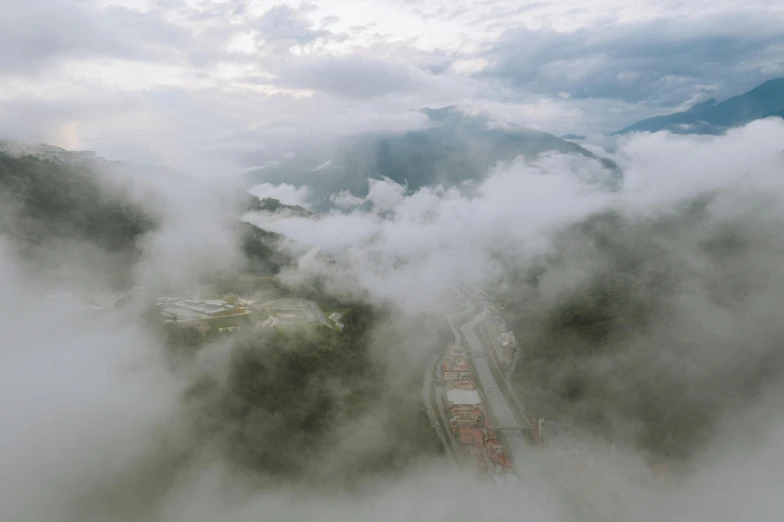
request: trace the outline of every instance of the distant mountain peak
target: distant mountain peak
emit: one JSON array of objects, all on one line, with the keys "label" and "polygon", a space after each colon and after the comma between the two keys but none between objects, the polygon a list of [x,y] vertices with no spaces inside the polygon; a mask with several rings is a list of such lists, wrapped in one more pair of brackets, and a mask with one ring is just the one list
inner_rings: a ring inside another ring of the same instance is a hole
[{"label": "distant mountain peak", "polygon": [[710,99],[700,102],[694,104],[687,110],[690,112],[697,112],[705,110],[714,107],[718,102],[714,98],[710,98]]},{"label": "distant mountain peak", "polygon": [[426,115],[432,121],[440,121],[448,119],[455,116],[461,116],[463,115],[458,106],[454,105],[438,108],[423,107],[417,111]]},{"label": "distant mountain peak", "polygon": [[513,161],[520,157],[533,158],[546,153],[557,153],[578,155],[598,160],[615,176],[617,167],[609,160],[597,158],[593,153],[577,144],[542,131],[529,129],[490,115],[484,111],[473,111],[457,105],[438,108],[423,108],[418,111],[428,116],[430,124],[403,132],[388,132],[366,133],[345,137],[332,148],[300,149],[296,156],[274,169],[258,169],[248,172],[244,176],[249,186],[265,183],[308,186],[312,196],[311,202],[316,210],[328,210],[334,203],[333,196],[346,193],[359,197],[367,196],[370,179],[388,179],[405,186],[407,191],[414,192],[423,187],[437,185],[450,187],[481,180],[498,164]]},{"label": "distant mountain peak", "polygon": [[457,105],[453,105],[439,108],[422,108],[416,111],[426,115],[431,123],[436,123],[441,124],[445,123],[454,124],[463,124],[467,123],[474,124],[481,124],[489,121],[493,119],[487,111],[479,110]]},{"label": "distant mountain peak", "polygon": [[784,77],[764,82],[748,92],[728,99],[721,102],[711,99],[695,104],[687,111],[645,119],[612,133],[616,135],[632,132],[648,132],[667,131],[679,134],[719,134],[730,128],[741,126],[758,119],[773,117],[784,117]]},{"label": "distant mountain peak", "polygon": [[304,217],[312,217],[315,215],[300,205],[288,205],[275,198],[267,197],[263,198],[250,194],[250,199],[248,207],[248,211],[255,212],[262,212],[287,216]]}]

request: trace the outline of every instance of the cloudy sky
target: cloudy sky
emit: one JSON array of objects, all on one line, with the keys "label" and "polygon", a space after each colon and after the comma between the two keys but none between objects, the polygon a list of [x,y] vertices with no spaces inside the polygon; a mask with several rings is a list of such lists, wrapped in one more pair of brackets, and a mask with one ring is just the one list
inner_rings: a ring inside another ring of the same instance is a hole
[{"label": "cloudy sky", "polygon": [[459,0],[326,0],[310,2],[251,0],[4,0],[0,29],[0,136],[23,141],[44,141],[71,148],[89,148],[109,157],[150,160],[178,166],[198,163],[208,169],[240,162],[241,152],[291,138],[304,139],[376,129],[408,129],[422,124],[424,117],[410,109],[457,104],[488,110],[499,117],[555,133],[593,134],[614,130],[644,117],[678,109],[708,97],[723,98],[746,91],[762,81],[784,75],[784,3],[765,0],[601,0],[597,1]]}]

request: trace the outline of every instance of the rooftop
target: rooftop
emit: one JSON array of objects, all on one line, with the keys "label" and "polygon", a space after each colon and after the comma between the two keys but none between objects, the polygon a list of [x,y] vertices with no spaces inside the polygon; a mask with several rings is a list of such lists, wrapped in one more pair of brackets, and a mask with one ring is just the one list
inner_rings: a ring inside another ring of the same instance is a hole
[{"label": "rooftop", "polygon": [[458,429],[461,444],[465,444],[467,445],[480,443],[481,444],[483,436],[483,430],[478,428],[460,428]]},{"label": "rooftop", "polygon": [[157,301],[164,316],[170,316],[172,320],[183,321],[240,315],[248,315],[250,312],[246,308],[232,304],[222,300],[202,300],[178,298],[161,298]]},{"label": "rooftop", "polygon": [[481,399],[478,393],[475,389],[451,389],[447,391],[447,400],[453,404],[476,405],[481,404]]}]

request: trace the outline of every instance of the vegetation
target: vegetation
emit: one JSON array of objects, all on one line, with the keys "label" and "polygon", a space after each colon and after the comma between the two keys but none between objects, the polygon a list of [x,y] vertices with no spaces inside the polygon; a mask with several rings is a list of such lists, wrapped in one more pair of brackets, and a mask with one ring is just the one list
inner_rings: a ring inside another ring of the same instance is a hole
[{"label": "vegetation", "polygon": [[67,237],[89,241],[107,250],[137,253],[136,240],[143,234],[155,228],[156,220],[138,205],[131,202],[119,192],[110,190],[100,183],[98,175],[92,171],[29,156],[18,158],[0,153],[0,193],[4,208],[12,211],[2,214],[2,232],[25,244],[36,244],[52,238]]},{"label": "vegetation", "polygon": [[[131,200],[119,187],[113,186],[98,173],[86,168],[29,156],[15,157],[0,153],[0,232],[12,240],[23,253],[31,254],[41,247],[51,246],[52,242],[74,241],[93,246],[100,252],[110,254],[121,281],[128,285],[133,266],[141,254],[139,238],[158,229],[160,218],[151,209]],[[236,233],[241,240],[241,246],[247,258],[247,272],[257,275],[273,274],[290,261],[278,248],[279,235],[238,220]]]},{"label": "vegetation", "polygon": [[[307,150],[300,150],[294,158],[281,160],[278,165],[249,172],[245,176],[249,185],[265,182],[310,186],[317,208],[329,209],[331,196],[346,190],[357,196],[366,196],[369,189],[368,180],[388,178],[407,187],[412,192],[429,185],[454,186],[469,180],[481,180],[498,162],[511,161],[521,155],[531,157],[553,151],[595,158],[593,154],[584,148],[550,134],[510,125],[507,129],[493,126],[489,118],[483,115],[469,116],[455,107],[446,107],[438,109],[422,109],[430,121],[427,127],[402,133],[377,134],[369,133],[349,137],[343,140],[333,149],[325,150],[319,145],[308,144]],[[327,159],[333,160],[329,167],[314,172],[313,168]],[[609,160],[599,159],[607,168],[614,171],[617,167]]]},{"label": "vegetation", "polygon": [[[410,366],[399,361],[391,366],[406,369],[406,373],[389,377],[390,360],[400,355],[389,351],[403,334],[390,332],[384,341],[372,338],[379,324],[389,321],[388,312],[354,302],[351,307],[352,320],[341,333],[322,326],[293,330],[265,329],[232,338],[227,374],[211,370],[198,378],[186,393],[196,435],[203,442],[217,442],[231,463],[264,475],[282,478],[304,478],[325,485],[356,485],[363,476],[399,471],[427,456],[440,454],[443,449],[431,427],[421,401],[421,381],[424,365]],[[443,341],[439,331],[434,339]]]},{"label": "vegetation", "polygon": [[[421,400],[421,378],[431,349],[444,347],[449,337],[448,324],[428,316],[401,321],[386,310],[337,296],[318,281],[311,281],[297,289],[289,289],[271,275],[289,260],[276,247],[281,237],[238,220],[237,225],[248,264],[240,273],[225,274],[214,283],[214,291],[246,293],[251,289],[315,300],[329,310],[342,310],[343,332],[321,326],[287,329],[248,329],[234,335],[209,338],[196,328],[161,329],[160,335],[172,355],[175,369],[194,370],[190,363],[203,348],[215,348],[228,359],[225,365],[213,365],[197,376],[184,395],[189,439],[197,445],[179,445],[173,454],[177,463],[186,463],[190,451],[196,447],[216,447],[235,465],[267,477],[304,478],[324,484],[356,485],[362,477],[400,471],[425,456],[439,454],[443,449],[431,428]],[[4,205],[0,231],[16,242],[20,249],[49,246],[52,241],[73,240],[121,256],[127,275],[141,253],[140,238],[159,227],[159,217],[104,182],[99,174],[88,169],[31,157],[14,158],[0,153],[0,196]],[[271,199],[259,203],[264,211],[279,211],[283,206]],[[152,306],[144,318],[146,324],[161,324]]]},{"label": "vegetation", "polygon": [[251,196],[248,206],[248,211],[259,212],[288,212],[294,215],[305,217],[314,216],[311,212],[299,205],[288,205],[284,204],[278,199],[268,197],[266,198],[259,198],[255,196]]},{"label": "vegetation", "polygon": [[[712,196],[707,196],[689,203],[670,215],[636,221],[615,212],[601,213],[565,230],[555,242],[553,252],[532,269],[511,276],[507,321],[521,345],[522,355],[512,380],[534,415],[563,420],[616,441],[633,445],[659,457],[682,459],[689,457],[712,433],[716,421],[727,408],[752,398],[763,384],[782,369],[784,351],[771,333],[760,339],[757,331],[749,328],[752,298],[765,290],[766,281],[776,280],[779,246],[770,243],[771,235],[755,232],[755,225],[734,220],[716,221],[708,211]],[[766,323],[763,330],[781,332],[782,326]],[[716,336],[717,327],[725,334]]]}]

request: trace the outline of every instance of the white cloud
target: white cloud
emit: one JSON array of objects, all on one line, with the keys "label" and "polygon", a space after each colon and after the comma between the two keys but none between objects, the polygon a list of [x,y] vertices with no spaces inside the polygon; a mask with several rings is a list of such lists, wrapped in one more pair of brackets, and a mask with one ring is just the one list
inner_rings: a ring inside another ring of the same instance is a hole
[{"label": "white cloud", "polygon": [[262,183],[252,188],[248,191],[260,199],[269,198],[277,199],[282,203],[288,205],[299,205],[305,208],[309,208],[308,200],[310,191],[308,187],[304,186],[298,187],[288,184],[274,185],[270,183]]},{"label": "white cloud", "polygon": [[[711,85],[727,95],[739,93],[760,78],[781,73],[775,46],[750,45],[760,36],[780,34],[782,11],[768,2],[629,2],[605,0],[587,5],[583,2],[519,2],[503,1],[411,2],[340,0],[315,5],[298,2],[207,2],[81,1],[75,9],[54,9],[39,0],[9,4],[1,24],[5,53],[0,55],[0,134],[12,138],[39,142],[69,126],[75,138],[69,141],[114,157],[133,158],[139,149],[152,148],[155,161],[214,173],[236,168],[239,156],[216,151],[216,145],[236,133],[259,132],[295,138],[314,128],[319,135],[360,132],[370,128],[399,129],[406,110],[455,104],[497,108],[496,113],[514,121],[556,133],[595,134],[662,111],[661,103],[600,102],[582,94],[611,92],[615,81],[677,104],[693,97],[696,85]],[[668,53],[647,53],[633,37],[635,23],[650,27],[653,35],[684,34],[677,57],[695,46],[700,67],[680,66],[681,61],[664,60],[675,67],[708,76],[653,83],[639,79],[640,69],[626,66],[635,54],[663,56]],[[525,28],[524,38],[510,41],[510,55],[540,62],[543,77],[535,86],[520,84],[511,89],[480,75],[504,31]],[[612,32],[612,52],[585,45],[555,46],[555,55],[547,52],[553,34],[570,43],[579,28],[591,43]],[[187,102],[159,105],[154,100],[163,89]],[[601,78],[589,72],[600,65],[610,72]],[[735,63],[743,73],[719,74]],[[712,48],[721,59],[701,59]],[[729,19],[746,22],[730,24],[710,22]],[[584,89],[572,92],[576,80]]]},{"label": "white cloud", "polygon": [[[626,177],[620,194],[601,188],[612,175],[595,160],[583,157],[548,154],[534,161],[522,160],[499,168],[476,188],[463,190],[426,187],[411,195],[405,195],[405,188],[390,181],[371,180],[367,199],[372,209],[330,213],[317,221],[293,219],[280,221],[270,226],[290,238],[301,257],[300,270],[326,274],[340,287],[352,287],[406,306],[423,306],[434,302],[460,282],[476,283],[499,275],[501,268],[493,255],[503,252],[524,261],[546,251],[553,231],[601,209],[616,208],[641,215],[668,211],[680,200],[738,183],[776,193],[784,199],[784,187],[773,174],[781,167],[784,138],[784,121],[760,121],[721,137],[700,138],[662,134],[635,136],[624,141],[616,155]],[[346,194],[335,195],[335,201],[350,203],[344,207],[357,207],[361,201]],[[337,259],[339,271],[325,259]]]},{"label": "white cloud", "polygon": [[353,195],[349,191],[345,190],[337,194],[333,194],[330,199],[337,207],[341,208],[348,209],[359,206],[363,204],[365,200],[364,199]]}]

